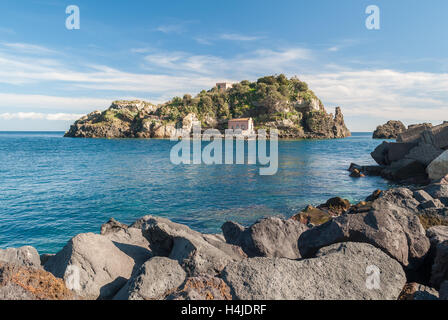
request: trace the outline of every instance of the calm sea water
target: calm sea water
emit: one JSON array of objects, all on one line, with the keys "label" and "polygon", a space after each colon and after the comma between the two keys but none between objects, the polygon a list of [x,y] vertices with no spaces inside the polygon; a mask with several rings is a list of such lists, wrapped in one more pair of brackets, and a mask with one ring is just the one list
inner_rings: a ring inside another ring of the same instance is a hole
[{"label": "calm sea water", "polygon": [[289,217],[309,204],[319,204],[334,196],[340,196],[353,201],[362,200],[374,190],[387,188],[392,185],[378,177],[355,179],[348,176],[347,168],[351,162],[366,164],[373,162],[369,154],[381,141],[371,139],[371,133],[354,133],[352,137],[344,139],[316,141],[279,141],[279,170],[275,176],[259,176],[257,165],[172,165],[169,158],[170,148],[176,143],[166,140],[130,140],[84,139],[62,138],[63,132],[0,132],[0,248],[34,245],[41,253],[59,251],[70,238],[79,233],[88,232],[99,232],[100,225],[112,217],[124,223],[130,223],[144,215],[151,214],[168,218],[202,232],[219,232],[221,226],[227,219],[249,224],[264,216],[279,215]]}]

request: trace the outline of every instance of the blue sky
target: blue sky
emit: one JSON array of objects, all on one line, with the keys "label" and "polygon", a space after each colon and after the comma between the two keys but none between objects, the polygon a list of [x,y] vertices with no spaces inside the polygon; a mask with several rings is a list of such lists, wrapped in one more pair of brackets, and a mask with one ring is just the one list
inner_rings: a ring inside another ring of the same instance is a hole
[{"label": "blue sky", "polygon": [[[103,1],[9,0],[0,2],[0,130],[66,130],[75,118],[94,110],[107,108],[114,99],[136,98],[161,103],[176,95],[194,94],[221,81],[254,80],[263,75],[284,73],[305,80],[324,103],[328,112],[333,112],[335,106],[341,106],[348,126],[353,131],[369,131],[389,119],[398,119],[408,124],[420,122],[438,123],[448,119],[448,2],[444,0],[419,1],[413,0],[346,0],[342,1],[322,0],[285,0],[167,1]],[[368,30],[365,26],[367,5],[376,5],[380,8],[381,30]],[[66,30],[67,5],[76,5],[80,8],[81,30]]]}]

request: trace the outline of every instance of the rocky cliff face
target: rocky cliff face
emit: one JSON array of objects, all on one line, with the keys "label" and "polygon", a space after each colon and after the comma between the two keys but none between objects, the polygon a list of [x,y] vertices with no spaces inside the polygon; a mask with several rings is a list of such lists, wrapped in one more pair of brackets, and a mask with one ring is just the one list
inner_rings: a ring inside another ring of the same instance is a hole
[{"label": "rocky cliff face", "polygon": [[76,121],[64,136],[68,137],[115,138],[170,138],[177,128],[183,128],[190,129],[195,121],[200,121],[203,129],[214,128],[221,130],[226,129],[228,120],[233,118],[253,117],[256,129],[279,129],[279,138],[303,138],[307,139],[338,138],[348,137],[350,133],[345,124],[341,109],[337,107],[334,115],[327,113],[322,103],[308,87],[305,83],[295,78],[287,79],[284,75],[259,78],[257,82],[242,81],[226,91],[213,88],[208,91],[203,91],[195,97],[186,94],[183,98],[176,97],[165,103],[157,106],[145,101],[116,101],[105,111],[95,111]]}]

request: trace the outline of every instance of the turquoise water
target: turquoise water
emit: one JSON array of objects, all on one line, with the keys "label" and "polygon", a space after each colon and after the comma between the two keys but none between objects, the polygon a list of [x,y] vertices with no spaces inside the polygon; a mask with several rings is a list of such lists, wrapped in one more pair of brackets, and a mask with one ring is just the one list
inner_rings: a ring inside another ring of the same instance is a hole
[{"label": "turquoise water", "polygon": [[383,189],[391,186],[379,176],[359,179],[350,178],[346,170],[351,162],[366,164],[373,163],[369,154],[381,141],[371,139],[371,133],[354,133],[352,137],[344,139],[315,141],[279,141],[279,170],[275,176],[259,176],[257,165],[172,165],[169,158],[171,146],[176,143],[166,140],[119,140],[62,138],[63,132],[0,132],[0,248],[34,245],[40,252],[56,252],[74,235],[85,232],[99,232],[100,225],[112,217],[124,223],[129,223],[146,214],[163,216],[202,232],[218,232],[221,225],[228,219],[248,224],[264,216],[280,214],[289,217],[309,204],[319,204],[334,196],[340,196],[353,201],[362,200],[375,189]]}]

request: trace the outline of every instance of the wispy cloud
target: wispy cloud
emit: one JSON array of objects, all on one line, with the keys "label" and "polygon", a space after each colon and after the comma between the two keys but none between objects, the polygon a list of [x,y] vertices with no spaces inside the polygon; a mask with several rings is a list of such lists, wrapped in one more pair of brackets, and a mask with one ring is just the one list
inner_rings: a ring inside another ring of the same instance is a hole
[{"label": "wispy cloud", "polygon": [[0,44],[8,49],[12,49],[17,52],[23,53],[42,54],[46,54],[55,53],[55,51],[42,46],[32,44],[24,43],[5,43],[5,42]]},{"label": "wispy cloud", "polygon": [[254,41],[258,40],[263,39],[263,37],[257,36],[250,36],[241,34],[233,33],[224,33],[219,36],[220,39],[234,41]]}]

